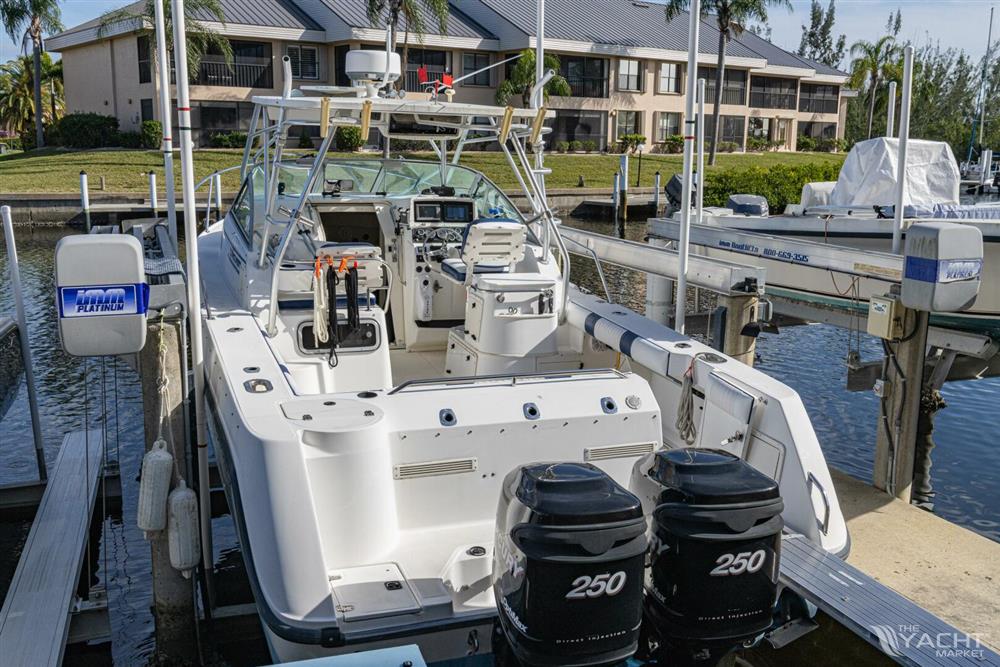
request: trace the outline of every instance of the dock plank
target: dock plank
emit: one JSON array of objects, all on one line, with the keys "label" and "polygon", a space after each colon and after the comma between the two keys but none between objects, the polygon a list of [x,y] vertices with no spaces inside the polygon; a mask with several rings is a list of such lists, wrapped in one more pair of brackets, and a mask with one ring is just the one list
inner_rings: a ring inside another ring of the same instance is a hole
[{"label": "dock plank", "polygon": [[1000,666],[1000,657],[974,635],[968,635],[842,560],[828,553],[801,535],[787,534],[783,536],[780,566],[781,582],[900,664],[916,667],[925,667],[968,664]]},{"label": "dock plank", "polygon": [[101,430],[72,432],[65,437],[34,520],[0,614],[0,653],[5,664],[41,666],[61,664],[70,622],[70,607],[78,583],[89,531],[91,513],[98,491],[104,444]]}]

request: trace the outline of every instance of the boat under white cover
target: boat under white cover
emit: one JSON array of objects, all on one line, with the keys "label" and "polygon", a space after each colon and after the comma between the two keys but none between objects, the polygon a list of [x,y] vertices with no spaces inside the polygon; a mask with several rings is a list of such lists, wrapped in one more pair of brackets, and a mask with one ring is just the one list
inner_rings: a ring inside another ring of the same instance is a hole
[{"label": "boat under white cover", "polygon": [[[418,643],[429,662],[486,649],[496,610],[490,583],[497,503],[505,475],[519,465],[537,461],[589,461],[626,486],[635,461],[658,448],[688,446],[676,427],[685,373],[692,373],[694,446],[728,449],[779,482],[786,525],[832,553],[845,554],[850,542],[829,472],[801,398],[786,385],[623,307],[570,285],[569,259],[524,151],[536,113],[438,102],[301,98],[259,98],[250,144],[288,132],[288,118],[332,125],[368,123],[388,134],[393,115],[416,118],[471,138],[474,118],[494,119],[485,131],[510,156],[536,212],[526,219],[484,175],[449,163],[374,159],[340,160],[326,156],[329,140],[305,161],[247,150],[244,187],[226,218],[197,239],[205,299],[206,379],[211,432],[256,602],[274,659],[284,661],[401,643]],[[325,314],[316,299],[330,302],[325,316],[345,326],[338,349],[323,345],[317,332]],[[316,289],[317,259],[321,276],[337,271],[333,293]],[[342,284],[356,279],[357,295]]]}]

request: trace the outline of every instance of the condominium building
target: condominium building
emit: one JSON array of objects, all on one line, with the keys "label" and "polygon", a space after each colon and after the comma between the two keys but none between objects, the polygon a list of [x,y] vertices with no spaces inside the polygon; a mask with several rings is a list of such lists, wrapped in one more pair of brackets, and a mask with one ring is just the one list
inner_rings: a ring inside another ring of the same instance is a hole
[{"label": "condominium building", "polygon": [[[651,151],[664,146],[668,138],[681,133],[685,103],[688,17],[684,14],[666,22],[663,5],[637,0],[574,0],[546,4],[545,49],[558,57],[560,72],[570,85],[572,96],[552,96],[547,105],[556,112],[551,142],[590,142],[599,149],[614,145],[621,134],[644,134]],[[254,95],[279,93],[282,87],[281,57],[288,55],[295,85],[350,85],[343,68],[350,49],[385,48],[385,28],[369,23],[366,0],[221,0],[225,22],[210,16],[193,17],[228,38],[234,55],[230,63],[219,54],[205,54],[191,82],[193,125],[200,143],[207,143],[213,134],[247,129]],[[750,137],[765,140],[780,150],[795,150],[798,137],[843,138],[848,74],[793,54],[748,31],[728,42],[721,105],[721,138],[728,148],[745,148]],[[426,17],[424,35],[409,34],[405,23],[399,27],[407,42],[403,87],[412,95],[423,95],[417,73],[422,69],[433,79],[446,72],[457,78],[477,73],[456,83],[456,101],[493,104],[500,84],[510,72],[510,63],[480,71],[535,45],[535,0],[451,0],[451,13],[442,35],[435,19]],[[48,38],[47,49],[62,53],[67,112],[100,112],[118,117],[122,129],[134,129],[142,120],[159,118],[157,66],[147,26],[131,20],[100,30],[101,20],[93,20]],[[702,21],[697,76],[707,80],[707,112],[713,112],[719,33],[711,16]],[[138,14],[145,3],[141,0],[133,6]]]}]

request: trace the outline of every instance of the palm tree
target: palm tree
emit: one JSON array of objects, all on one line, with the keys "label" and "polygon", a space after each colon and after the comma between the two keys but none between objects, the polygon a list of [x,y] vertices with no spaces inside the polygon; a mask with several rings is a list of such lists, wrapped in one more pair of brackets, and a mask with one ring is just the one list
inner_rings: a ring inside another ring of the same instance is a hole
[{"label": "palm tree", "polygon": [[[210,52],[214,52],[222,56],[227,65],[231,65],[233,58],[232,46],[227,38],[198,20],[197,16],[209,16],[215,21],[225,24],[224,10],[220,0],[184,0],[188,73],[190,78],[197,78],[203,57]],[[155,22],[155,1],[163,1],[167,50],[172,53],[173,49],[173,28],[171,4],[170,0],[147,0],[140,6],[128,6],[102,15],[97,35],[102,38],[110,34],[111,30],[123,23],[135,24],[139,33],[153,35]],[[150,58],[155,60],[156,54],[155,48],[151,48]]]},{"label": "palm tree", "polygon": [[[513,65],[510,76],[501,83],[497,91],[495,99],[497,104],[503,106],[507,105],[513,96],[520,95],[524,107],[529,107],[531,103],[530,97],[532,88],[535,84],[535,50],[527,49],[521,52],[519,59]],[[556,74],[547,84],[543,90],[546,101],[550,95],[568,96],[572,94],[570,86],[563,76]],[[544,58],[545,70],[551,69],[558,72],[560,68],[559,58],[547,53]]]},{"label": "palm tree", "polygon": [[[34,84],[33,65],[31,56],[21,56],[0,66],[0,127],[12,134],[23,135],[35,121]],[[61,61],[54,64],[48,53],[43,53],[41,58],[42,70],[42,103],[41,112],[42,120],[51,126],[62,112],[64,106]]]},{"label": "palm tree", "polygon": [[876,98],[879,87],[885,80],[892,79],[895,62],[898,58],[899,48],[895,41],[895,37],[887,34],[874,42],[860,40],[851,46],[850,53],[853,58],[851,76],[848,85],[855,89],[859,89],[868,83],[869,108],[868,121],[868,138],[872,138],[873,130],[873,123]]},{"label": "palm tree", "polygon": [[[726,46],[733,37],[737,37],[745,31],[749,25],[755,22],[763,24],[768,21],[768,6],[779,6],[792,10],[789,0],[702,0],[701,7],[702,15],[710,14],[714,15],[719,33],[718,52],[713,117],[713,130],[711,131],[709,165],[715,165],[717,147],[720,131],[720,106],[722,97],[726,57]],[[667,0],[665,9],[667,21],[672,20],[689,7],[691,0]],[[689,71],[688,76],[696,75]]]},{"label": "palm tree", "polygon": [[401,86],[405,86],[405,81],[408,58],[409,35],[412,31],[416,34],[418,42],[422,44],[425,31],[424,11],[428,11],[435,20],[441,34],[445,34],[450,10],[448,0],[367,0],[367,12],[370,23],[376,27],[383,21],[383,14],[386,14],[387,29],[392,31],[391,42],[395,46],[398,35],[399,21],[404,18],[406,25],[406,31],[404,39],[404,50],[402,56],[402,69]]},{"label": "palm tree", "polygon": [[[42,105],[42,72],[43,32],[53,32],[61,30],[60,11],[57,0],[0,0],[0,22],[13,41],[21,40],[25,50],[29,39],[32,45],[33,69],[33,109],[40,109]],[[34,114],[36,141],[36,146],[44,147],[44,134],[42,113]]]}]

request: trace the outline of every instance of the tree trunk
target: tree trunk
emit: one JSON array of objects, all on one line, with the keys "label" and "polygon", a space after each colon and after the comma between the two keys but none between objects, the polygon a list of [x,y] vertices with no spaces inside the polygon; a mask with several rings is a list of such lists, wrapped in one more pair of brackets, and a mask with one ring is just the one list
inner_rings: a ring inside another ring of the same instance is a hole
[{"label": "tree trunk", "polygon": [[32,22],[33,62],[33,89],[34,115],[36,138],[36,145],[39,149],[45,146],[43,121],[43,113],[41,84],[41,36],[40,27],[37,23],[37,17],[33,17]]},{"label": "tree trunk", "polygon": [[878,82],[878,77],[873,77],[872,86],[870,93],[869,115],[868,124],[868,139],[871,139],[873,134],[873,121],[877,89],[879,81]]},{"label": "tree trunk", "polygon": [[[714,99],[713,122],[714,127],[711,133],[710,143],[709,162],[710,166],[715,165],[716,159],[717,148],[721,127],[721,105],[724,82],[724,77],[726,58],[727,31],[720,26],[720,31],[716,79],[716,87]],[[701,118],[698,122],[703,122]]]}]

